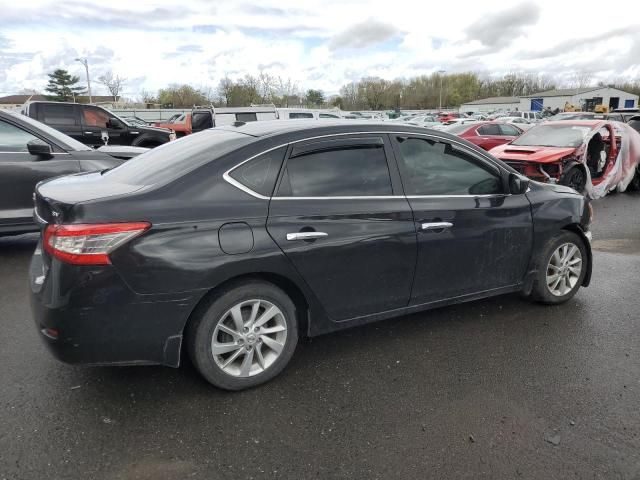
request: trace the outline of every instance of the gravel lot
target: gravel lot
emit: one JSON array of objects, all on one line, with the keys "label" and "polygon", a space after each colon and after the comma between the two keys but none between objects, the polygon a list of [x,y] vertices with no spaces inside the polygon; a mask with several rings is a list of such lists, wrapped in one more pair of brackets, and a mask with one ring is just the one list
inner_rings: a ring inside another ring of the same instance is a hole
[{"label": "gravel lot", "polygon": [[27,298],[27,267],[35,242],[33,235],[0,240],[0,479],[110,479],[367,478],[423,478],[640,479],[640,195],[618,194],[596,201],[594,233],[595,265],[591,288],[581,290],[570,303],[557,307],[538,306],[511,296],[450,307],[302,341],[290,366],[275,380],[251,391],[227,393],[208,386],[188,363],[178,370],[158,367],[96,368],[74,367],[56,362],[44,348],[32,323]]}]

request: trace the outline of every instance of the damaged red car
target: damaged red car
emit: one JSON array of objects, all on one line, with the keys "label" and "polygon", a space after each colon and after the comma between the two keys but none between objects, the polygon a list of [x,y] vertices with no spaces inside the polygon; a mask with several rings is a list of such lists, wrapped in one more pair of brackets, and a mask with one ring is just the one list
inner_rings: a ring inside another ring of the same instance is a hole
[{"label": "damaged red car", "polygon": [[509,143],[491,149],[490,153],[529,178],[539,181],[566,185],[592,198],[600,198],[616,188],[620,191],[639,187],[638,161],[640,157],[640,134],[625,124],[618,122],[589,120],[548,122],[536,126]]}]

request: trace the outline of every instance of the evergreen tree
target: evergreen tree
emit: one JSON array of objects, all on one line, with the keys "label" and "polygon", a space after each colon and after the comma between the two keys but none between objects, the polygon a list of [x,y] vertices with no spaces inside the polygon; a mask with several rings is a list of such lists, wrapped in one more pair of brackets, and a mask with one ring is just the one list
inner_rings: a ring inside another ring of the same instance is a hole
[{"label": "evergreen tree", "polygon": [[79,82],[79,77],[70,75],[65,69],[56,69],[52,74],[48,74],[49,78],[49,82],[45,90],[52,94],[49,98],[53,100],[62,101],[66,101],[73,100],[75,96],[77,96],[85,92],[85,88],[76,84]]}]

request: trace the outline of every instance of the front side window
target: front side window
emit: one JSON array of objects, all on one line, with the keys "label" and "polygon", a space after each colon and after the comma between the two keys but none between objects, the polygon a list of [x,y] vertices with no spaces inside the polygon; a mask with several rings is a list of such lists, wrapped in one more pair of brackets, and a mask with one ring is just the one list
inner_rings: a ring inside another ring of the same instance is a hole
[{"label": "front side window", "polygon": [[286,151],[286,147],[283,147],[264,153],[242,164],[230,172],[229,176],[251,190],[263,196],[271,196],[275,185],[280,167]]},{"label": "front side window", "polygon": [[484,167],[476,160],[466,153],[459,150],[448,143],[425,139],[397,137],[401,153],[403,166],[403,181],[407,195],[474,195],[497,194],[503,193],[501,179],[490,167]]},{"label": "front side window", "polygon": [[49,125],[78,125],[73,105],[58,104],[60,105],[52,104],[44,104],[39,107],[42,109],[42,122]]},{"label": "front side window", "polygon": [[337,115],[322,113],[320,113],[319,116],[319,118],[327,118],[338,119],[341,118]]},{"label": "front side window", "polygon": [[511,125],[505,124],[501,124],[500,127],[502,135],[509,136],[517,136],[520,134],[519,130],[515,127]]},{"label": "front side window", "polygon": [[331,149],[310,151],[304,154],[288,159],[277,196],[310,197],[357,196],[383,196],[392,195],[392,187],[384,149],[382,145],[343,146],[335,145]]},{"label": "front side window", "polygon": [[93,107],[84,107],[82,110],[83,118],[83,122],[85,126],[90,127],[95,127],[104,129],[108,128],[110,118],[109,114],[105,111],[101,109]]},{"label": "front side window", "polygon": [[0,120],[0,152],[28,152],[27,143],[32,140],[36,140],[37,138],[26,131],[4,121]]}]

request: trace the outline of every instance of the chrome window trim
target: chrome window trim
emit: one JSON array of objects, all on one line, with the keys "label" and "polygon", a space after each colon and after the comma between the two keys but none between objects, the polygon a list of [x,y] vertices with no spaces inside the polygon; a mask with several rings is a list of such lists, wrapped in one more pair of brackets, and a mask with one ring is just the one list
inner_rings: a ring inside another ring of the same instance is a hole
[{"label": "chrome window trim", "polygon": [[487,163],[494,168],[500,173],[501,169],[498,165],[494,164],[488,159],[483,158],[462,142],[432,133],[392,131],[374,131],[364,132],[360,131],[358,132],[346,132],[314,136],[288,142],[268,149],[260,152],[235,165],[223,173],[223,179],[228,183],[242,191],[256,198],[263,200],[320,200],[329,199],[342,200],[365,199],[391,199],[414,198],[478,198],[501,197],[509,196],[512,194],[460,195],[397,195],[375,196],[334,196],[312,197],[280,197],[276,196],[268,197],[260,194],[252,190],[230,176],[231,172],[246,163],[265,153],[300,142],[332,137],[351,135],[376,134],[389,135],[403,135],[424,137],[437,139],[455,144],[461,147],[471,155]]},{"label": "chrome window trim", "polygon": [[[28,151],[0,151],[0,154],[4,154],[8,153],[15,154],[21,153],[19,154],[26,154],[30,155]],[[59,155],[71,155],[67,152],[53,152],[49,155],[54,155],[52,156]]]}]

